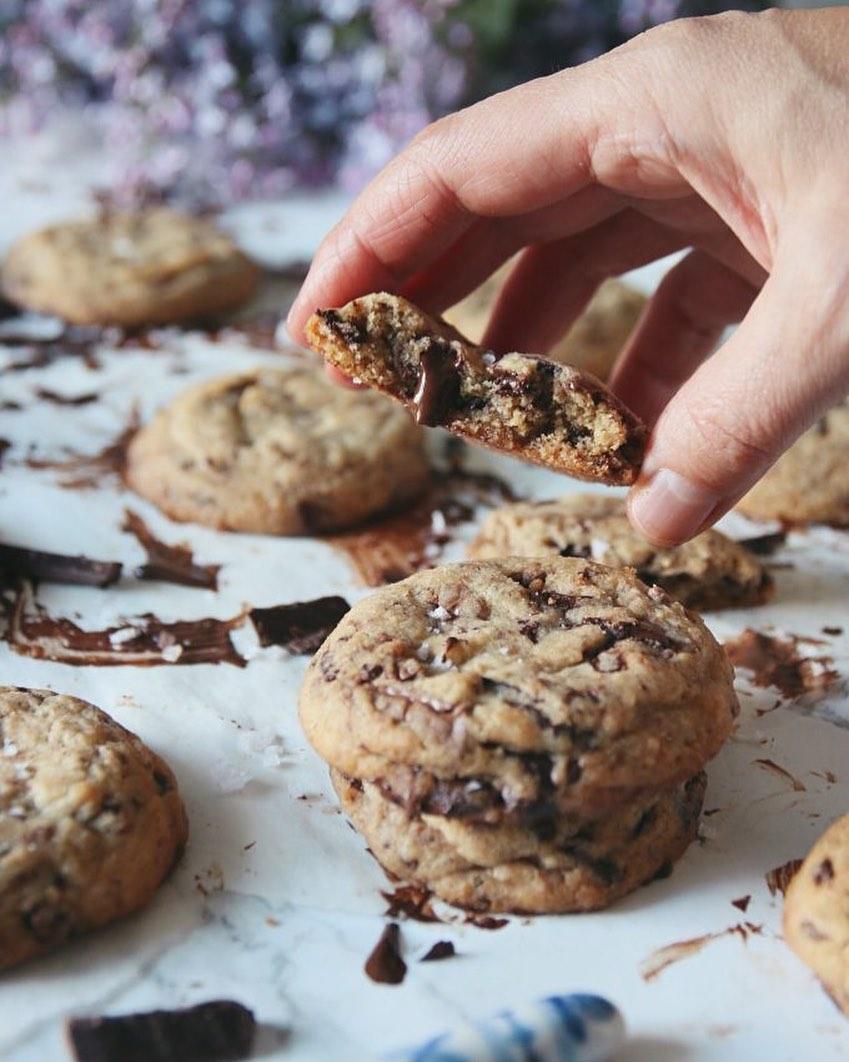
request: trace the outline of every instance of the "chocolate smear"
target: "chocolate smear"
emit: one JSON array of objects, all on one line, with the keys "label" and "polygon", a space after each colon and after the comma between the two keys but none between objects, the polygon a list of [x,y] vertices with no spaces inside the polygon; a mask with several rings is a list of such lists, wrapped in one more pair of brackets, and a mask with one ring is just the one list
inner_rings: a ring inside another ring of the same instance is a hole
[{"label": "chocolate smear", "polygon": [[257,1025],[252,1011],[237,1002],[226,1000],[216,1000],[177,1010],[162,1010],[111,1017],[86,1017],[69,1019],[66,1023],[66,1034],[73,1057],[79,1062],[227,1062],[248,1058],[252,1049]]},{"label": "chocolate smear", "polygon": [[4,323],[0,332],[0,346],[19,348],[21,352],[3,366],[3,372],[19,372],[46,366],[57,360],[67,357],[78,357],[91,370],[97,369],[101,366],[94,350],[100,342],[109,342],[114,330],[105,330],[95,326],[63,325],[48,338],[35,338],[22,326],[17,331],[13,320]]},{"label": "chocolate smear", "polygon": [[445,547],[451,541],[454,528],[473,519],[478,509],[495,507],[516,499],[516,495],[506,482],[491,474],[452,470],[447,472],[435,472],[431,487],[423,497],[403,512],[384,516],[345,533],[330,536],[325,540],[346,554],[366,586],[375,587],[399,581],[418,571],[435,566]]},{"label": "chocolate smear", "polygon": [[365,963],[365,972],[370,979],[378,983],[389,984],[400,984],[404,979],[408,967],[400,955],[400,930],[397,923],[392,922],[385,927],[377,943]]},{"label": "chocolate smear", "polygon": [[308,601],[262,608],[252,608],[248,614],[263,647],[274,645],[282,646],[295,654],[313,654],[350,608],[348,602],[340,596],[328,596]]},{"label": "chocolate smear", "polygon": [[21,655],[80,666],[157,666],[169,664],[184,665],[207,663],[227,663],[240,667],[246,666],[246,661],[237,650],[230,637],[231,631],[243,625],[245,618],[244,612],[230,619],[204,618],[166,622],[149,613],[127,619],[112,627],[91,631],[82,629],[69,618],[50,616],[41,604],[34,600],[30,588],[24,583],[18,590],[11,604],[7,604],[8,622],[4,637],[12,650]]},{"label": "chocolate smear", "polygon": [[784,896],[791,881],[803,863],[803,859],[792,859],[787,862],[766,872],[765,879],[770,895],[774,896],[778,893]]},{"label": "chocolate smear", "polygon": [[789,782],[794,792],[805,792],[806,788],[804,784],[794,776],[785,768],[768,758],[760,758],[753,761],[754,764],[784,780]]},{"label": "chocolate smear", "polygon": [[22,579],[38,582],[48,582],[104,588],[114,584],[121,577],[122,567],[121,562],[113,562],[94,560],[82,555],[70,556],[0,543],[0,584],[14,586]]},{"label": "chocolate smear", "polygon": [[3,465],[3,460],[6,453],[12,446],[12,444],[10,440],[6,438],[0,438],[0,469]]},{"label": "chocolate smear", "polygon": [[202,565],[195,563],[191,549],[186,545],[168,545],[157,538],[140,515],[126,508],[121,528],[135,537],[147,555],[147,561],[133,571],[134,576],[140,580],[161,581],[194,587],[217,590],[220,565]]},{"label": "chocolate smear", "polygon": [[724,930],[672,943],[658,949],[640,964],[639,971],[644,981],[648,982],[652,981],[671,965],[699,953],[708,944],[725,936],[737,936],[745,943],[750,935],[761,935],[763,926],[748,922],[743,922],[729,927]]},{"label": "chocolate smear", "polygon": [[133,408],[126,426],[115,439],[108,443],[99,451],[93,454],[73,454],[64,459],[43,459],[30,457],[25,460],[27,467],[38,470],[54,470],[60,472],[58,482],[60,486],[69,489],[89,489],[97,487],[110,478],[122,479],[126,462],[127,450],[140,425],[138,410]]},{"label": "chocolate smear", "polygon": [[792,635],[786,638],[765,634],[747,627],[739,636],[724,643],[725,651],[734,666],[752,672],[752,682],[760,688],[775,687],[788,699],[795,699],[805,694],[822,691],[839,678],[839,674],[832,666],[832,658],[825,656],[812,657],[799,655],[798,644],[810,640]]},{"label": "chocolate smear", "polygon": [[44,387],[39,387],[35,390],[35,394],[38,399],[57,405],[63,406],[78,407],[90,404],[97,401],[99,397],[98,392],[88,392],[80,395],[72,396],[65,395]]},{"label": "chocolate smear", "polygon": [[380,891],[388,905],[386,915],[392,918],[405,917],[412,920],[427,923],[433,923],[442,921],[435,913],[432,906],[432,893],[424,886],[412,885],[400,885],[392,892]]},{"label": "chocolate smear", "polygon": [[738,543],[750,552],[759,556],[768,556],[773,554],[785,543],[787,535],[786,529],[776,532],[768,533],[739,540]]},{"label": "chocolate smear", "polygon": [[456,952],[454,944],[450,941],[437,941],[419,961],[423,962],[439,961],[456,956]]},{"label": "chocolate smear", "polygon": [[747,894],[737,899],[731,901],[731,904],[744,913],[746,912],[751,900],[751,895]]}]

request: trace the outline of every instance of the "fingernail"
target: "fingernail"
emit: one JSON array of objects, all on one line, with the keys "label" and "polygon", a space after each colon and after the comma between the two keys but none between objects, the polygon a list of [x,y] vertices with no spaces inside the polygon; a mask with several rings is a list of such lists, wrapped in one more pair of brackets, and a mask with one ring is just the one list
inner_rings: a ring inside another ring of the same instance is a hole
[{"label": "fingernail", "polygon": [[694,535],[715,508],[720,500],[718,495],[692,482],[673,470],[661,468],[651,476],[645,486],[637,488],[629,499],[629,515],[647,540],[660,545],[674,545],[685,541]]}]

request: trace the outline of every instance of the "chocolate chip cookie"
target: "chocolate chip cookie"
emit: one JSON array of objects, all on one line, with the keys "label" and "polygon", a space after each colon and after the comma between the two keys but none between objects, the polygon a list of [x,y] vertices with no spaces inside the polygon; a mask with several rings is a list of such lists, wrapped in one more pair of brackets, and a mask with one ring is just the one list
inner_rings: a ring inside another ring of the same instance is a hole
[{"label": "chocolate chip cookie", "polygon": [[849,527],[849,405],[844,403],[831,410],[797,440],[737,505],[738,510],[756,520],[778,520],[789,525],[811,523],[820,523],[840,527]]},{"label": "chocolate chip cookie", "polygon": [[849,887],[849,814],[834,822],[815,844],[787,888],[783,917],[784,936],[787,943],[816,974],[838,1007],[849,1015],[849,911],[846,900]]},{"label": "chocolate chip cookie", "polygon": [[135,736],[93,706],[72,696],[6,686],[0,690],[0,967],[6,968],[53,949],[73,937],[121,918],[146,905],[179,856],[188,834],[185,811],[171,769]]},{"label": "chocolate chip cookie", "polygon": [[456,816],[412,813],[385,795],[378,783],[352,779],[332,770],[333,783],[344,810],[382,866],[399,878],[420,882],[449,903],[476,910],[542,914],[602,909],[672,866],[695,838],[706,782],[703,772],[682,786],[588,824],[574,834],[542,836],[535,831],[472,824]]},{"label": "chocolate chip cookie", "polygon": [[183,393],[141,430],[129,446],[126,476],[130,485],[174,519],[195,522],[222,529],[282,535],[316,532],[351,526],[373,514],[415,497],[427,484],[430,473],[421,432],[402,411],[374,392],[344,390],[328,381],[318,366],[282,369],[264,369],[210,380]]},{"label": "chocolate chip cookie", "polygon": [[24,308],[49,313],[76,324],[133,327],[177,322],[222,314],[246,303],[255,291],[260,271],[213,223],[158,207],[134,213],[111,212],[90,220],[57,224],[25,236],[12,247],[0,271],[0,286],[5,297]]},{"label": "chocolate chip cookie", "polygon": [[769,599],[775,585],[754,554],[716,530],[710,530],[675,548],[656,548],[647,543],[630,526],[622,499],[602,495],[578,494],[551,501],[515,503],[490,512],[467,552],[471,559],[486,559],[513,556],[543,556],[552,554],[588,558],[610,566],[633,568],[644,583],[661,586],[674,598],[689,607],[707,610],[757,605]]},{"label": "chocolate chip cookie", "polygon": [[[424,572],[378,592],[354,607],[325,642],[308,669],[299,703],[306,737],[334,769],[351,808],[363,808],[362,829],[370,839],[378,821],[396,823],[399,807],[413,837],[450,819],[454,847],[460,822],[479,842],[488,841],[492,866],[504,867],[503,853],[541,844],[558,847],[588,827],[624,828],[623,807],[639,814],[699,773],[728,735],[737,709],[730,665],[704,625],[658,588],[646,588],[630,571],[607,568],[582,559],[553,557],[536,560],[477,561]],[[506,909],[570,910],[596,903],[582,874],[577,877],[564,864],[562,889],[538,883],[525,895],[508,886],[502,895],[484,888],[474,905],[498,904]],[[684,848],[693,830],[687,815],[682,824],[645,842],[658,858],[634,854],[634,876],[595,884],[611,900]],[[622,861],[633,838],[601,831],[599,845]],[[439,873],[411,875],[457,903],[462,892],[440,892]],[[368,800],[350,795],[347,787],[368,784]]]},{"label": "chocolate chip cookie", "polygon": [[512,352],[501,357],[468,342],[445,322],[430,317],[401,297],[379,292],[356,299],[340,309],[319,310],[307,323],[307,336],[312,347],[342,372],[404,403],[422,425],[442,425],[454,434],[521,458],[584,479],[625,485],[634,481],[642,459],[646,433],[641,423],[595,377],[542,358]]}]

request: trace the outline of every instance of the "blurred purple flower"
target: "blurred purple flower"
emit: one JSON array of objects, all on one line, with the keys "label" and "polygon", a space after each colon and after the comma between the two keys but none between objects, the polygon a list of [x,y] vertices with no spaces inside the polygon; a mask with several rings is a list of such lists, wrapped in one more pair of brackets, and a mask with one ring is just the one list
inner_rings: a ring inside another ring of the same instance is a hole
[{"label": "blurred purple flower", "polygon": [[725,3],[708,0],[296,0],[98,0],[4,0],[0,7],[0,134],[18,134],[44,126],[70,111],[91,114],[118,173],[114,194],[119,201],[162,196],[208,204],[251,196],[278,195],[293,185],[314,186],[338,180],[354,187],[363,183],[428,121],[489,93],[592,57],[647,27],[672,18],[731,8],[755,9],[770,6],[760,0]]}]

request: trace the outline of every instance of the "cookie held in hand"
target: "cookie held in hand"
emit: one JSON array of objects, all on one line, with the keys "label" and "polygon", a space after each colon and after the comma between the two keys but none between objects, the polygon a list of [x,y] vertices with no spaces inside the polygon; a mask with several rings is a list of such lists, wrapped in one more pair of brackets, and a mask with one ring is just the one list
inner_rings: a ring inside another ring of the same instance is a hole
[{"label": "cookie held in hand", "polygon": [[443,426],[454,434],[578,478],[616,484],[631,484],[636,478],[645,447],[646,429],[598,380],[587,373],[538,357],[511,352],[501,357],[469,342],[443,321],[429,316],[401,297],[378,292],[352,301],[342,308],[318,310],[305,327],[310,345],[341,372],[404,403],[422,425]]}]

